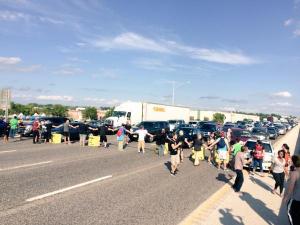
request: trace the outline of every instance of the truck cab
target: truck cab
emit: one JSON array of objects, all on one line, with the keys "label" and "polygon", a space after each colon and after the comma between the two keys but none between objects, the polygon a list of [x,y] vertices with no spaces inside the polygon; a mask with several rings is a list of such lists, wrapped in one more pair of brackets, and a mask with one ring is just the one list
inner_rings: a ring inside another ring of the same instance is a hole
[{"label": "truck cab", "polygon": [[131,120],[131,112],[123,111],[113,111],[112,116],[107,118],[104,123],[110,127],[111,128],[117,128],[121,126],[123,125],[121,124],[125,124],[128,123],[126,122]]}]

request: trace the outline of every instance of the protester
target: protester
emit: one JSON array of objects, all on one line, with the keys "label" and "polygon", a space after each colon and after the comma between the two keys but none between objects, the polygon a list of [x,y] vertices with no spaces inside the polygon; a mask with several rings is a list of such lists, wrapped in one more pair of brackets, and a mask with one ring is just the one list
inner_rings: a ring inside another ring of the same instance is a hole
[{"label": "protester", "polygon": [[[147,135],[153,138],[155,136],[151,134],[145,129],[144,130],[144,126],[141,126],[140,129],[139,129],[133,133],[137,133],[138,135],[138,144],[137,149],[138,147],[138,153],[145,153],[145,138]],[[142,152],[141,150],[142,148]]]},{"label": "protester", "polygon": [[282,146],[282,150],[284,150],[285,154],[285,160],[286,164],[285,167],[285,173],[287,177],[289,172],[289,167],[291,163],[291,156],[290,152],[289,147],[287,144],[283,144]]},{"label": "protester", "polygon": [[[100,146],[102,142],[104,144],[104,148],[108,148],[107,141],[107,136],[106,136],[109,130],[111,131],[115,131],[112,129],[107,127],[106,125],[102,124],[101,126],[97,128],[100,136]],[[127,130],[126,127],[125,130]]]},{"label": "protester", "polygon": [[4,125],[5,121],[4,123],[4,118],[2,117],[0,117],[0,136],[1,138],[4,134]]},{"label": "protester", "polygon": [[87,134],[88,134],[89,127],[87,123],[86,122],[82,122],[84,123],[80,123],[78,126],[79,130],[79,136],[80,138],[79,145],[83,147],[85,146]]},{"label": "protester", "polygon": [[162,129],[160,134],[158,135],[157,135],[156,139],[156,143],[158,150],[158,154],[159,156],[163,156],[164,155],[165,145],[167,137],[167,135],[165,129]]},{"label": "protester", "polygon": [[33,144],[35,144],[39,142],[40,132],[39,134],[40,123],[38,119],[35,119],[35,120],[32,125],[33,139]]},{"label": "protester", "polygon": [[182,144],[182,142],[178,142],[177,135],[178,134],[174,134],[172,138],[172,139],[169,140],[168,148],[169,148],[171,159],[171,168],[170,172],[172,176],[175,176],[178,171],[177,166],[178,168],[179,160],[179,153],[178,149]]},{"label": "protester", "polygon": [[234,167],[236,174],[236,178],[233,186],[231,187],[236,191],[234,192],[240,193],[240,191],[242,187],[244,181],[243,170],[244,165],[251,162],[251,159],[247,161],[245,161],[245,158],[244,153],[247,149],[247,147],[243,146],[242,146],[240,151],[235,155],[235,158],[234,163],[235,161]]},{"label": "protester", "polygon": [[[212,162],[211,162],[214,157],[214,149],[216,148],[208,148],[209,153],[208,156],[208,162],[211,166],[212,164]],[[208,147],[209,147],[216,141],[215,134],[216,133],[212,132],[209,137],[208,140]]]},{"label": "protester", "polygon": [[227,139],[229,143],[231,143],[232,133],[232,131],[230,127],[227,131],[226,136]]},{"label": "protester", "polygon": [[193,141],[194,152],[194,166],[198,166],[200,162],[200,160],[204,160],[204,152],[207,147],[204,141],[201,133],[198,133],[196,137]]},{"label": "protester", "polygon": [[18,120],[16,116],[15,116],[10,120],[9,125],[10,123],[10,132],[9,134],[10,138],[14,138],[16,134],[18,126]]},{"label": "protester", "polygon": [[3,127],[4,141],[5,144],[7,144],[9,140],[10,127],[9,123],[8,123],[5,121],[4,120]]},{"label": "protester", "polygon": [[190,146],[190,144],[187,139],[186,137],[185,139],[184,132],[183,130],[180,130],[177,137],[179,142],[183,143],[181,144],[183,145],[179,146],[178,151],[179,151],[179,155],[180,163],[183,163],[184,156],[184,152],[183,148],[184,143],[188,146]]},{"label": "protester", "polygon": [[44,136],[45,140],[44,143],[51,143],[51,138],[52,134],[51,136],[52,125],[51,121],[47,120],[44,125],[45,127],[45,131]]},{"label": "protester", "polygon": [[120,151],[124,151],[124,144],[125,136],[126,132],[131,133],[129,130],[125,129],[124,124],[122,124],[122,126],[118,129],[117,134],[118,150]]},{"label": "protester", "polygon": [[21,142],[23,135],[24,137],[24,130],[26,126],[25,126],[23,121],[21,118],[18,122],[19,134],[19,139]]},{"label": "protester", "polygon": [[265,152],[264,147],[261,141],[259,140],[257,140],[253,154],[253,166],[251,175],[252,174],[253,176],[256,171],[257,166],[261,167],[260,168],[260,173],[262,177],[264,176],[263,171],[263,161]]},{"label": "protester", "polygon": [[68,119],[65,121],[66,122],[58,126],[52,126],[55,128],[63,127],[63,131],[64,139],[65,144],[71,144],[70,139],[70,127],[75,129],[76,127],[77,129],[77,126],[73,126],[71,125],[69,120]]},{"label": "protester", "polygon": [[278,157],[275,157],[274,160],[272,167],[272,171],[273,177],[275,181],[275,186],[273,190],[272,191],[273,194],[275,194],[278,187],[280,188],[280,192],[279,196],[281,197],[283,192],[285,176],[285,167],[286,163],[285,158],[285,154],[284,150],[280,150],[278,153]]},{"label": "protester", "polygon": [[[125,127],[126,130],[130,131],[132,127],[129,120],[127,120],[127,121],[124,127]],[[125,138],[126,139],[125,142],[127,146],[131,140],[130,139],[129,133],[127,132],[124,134],[126,135]]]},{"label": "protester", "polygon": [[212,149],[215,145],[217,146],[218,162],[218,170],[222,169],[221,168],[221,164],[223,163],[223,170],[226,171],[227,171],[227,162],[226,164],[229,149],[229,145],[228,141],[225,137],[225,134],[222,130],[221,135],[220,139],[219,137],[214,143],[213,142],[209,148]]},{"label": "protester", "polygon": [[283,201],[284,204],[288,204],[288,215],[290,222],[291,225],[296,225],[300,224],[300,173],[300,156],[298,155],[293,155],[291,159],[294,167],[294,171],[291,171],[287,189],[284,196]]}]

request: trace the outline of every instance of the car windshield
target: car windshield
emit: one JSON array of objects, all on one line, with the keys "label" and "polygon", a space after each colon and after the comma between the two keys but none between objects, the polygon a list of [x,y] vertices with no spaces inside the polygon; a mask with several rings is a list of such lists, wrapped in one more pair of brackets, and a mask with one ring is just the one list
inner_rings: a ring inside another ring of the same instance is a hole
[{"label": "car windshield", "polygon": [[115,117],[121,117],[126,116],[126,112],[124,111],[113,111],[112,116]]},{"label": "car windshield", "polygon": [[253,129],[252,133],[257,134],[255,133],[259,134],[263,134],[267,132],[266,131],[262,129]]},{"label": "car windshield", "polygon": [[[266,153],[272,153],[272,148],[270,144],[268,143],[263,143],[263,146]],[[256,142],[252,141],[248,141],[246,144],[247,148],[250,150],[254,150],[255,148]]]},{"label": "car windshield", "polygon": [[245,130],[243,130],[241,136],[247,137],[251,136],[250,132]]},{"label": "car windshield", "polygon": [[156,124],[153,122],[142,122],[137,125],[138,129],[139,128],[142,126],[146,129],[150,129],[156,126],[158,126],[158,124]]},{"label": "car windshield", "polygon": [[213,124],[203,124],[201,127],[201,131],[208,131],[215,132],[216,130],[216,126]]},{"label": "car windshield", "polygon": [[168,120],[169,124],[176,124],[177,122],[177,120],[169,120],[169,122]]},{"label": "car windshield", "polygon": [[272,134],[276,133],[275,129],[268,129],[268,132]]}]

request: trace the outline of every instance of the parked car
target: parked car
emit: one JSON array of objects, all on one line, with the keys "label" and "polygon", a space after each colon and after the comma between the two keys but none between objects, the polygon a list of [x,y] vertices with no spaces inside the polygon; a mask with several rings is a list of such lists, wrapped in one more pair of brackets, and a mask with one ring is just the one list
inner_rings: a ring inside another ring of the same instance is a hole
[{"label": "parked car", "polygon": [[275,124],[273,125],[277,128],[280,135],[285,135],[287,131],[286,127],[284,125],[280,124]]},{"label": "parked car", "polygon": [[251,138],[259,140],[267,140],[269,139],[269,135],[267,129],[268,128],[262,128],[264,127],[256,128],[258,127],[254,128],[253,129],[251,133]]},{"label": "parked car", "polygon": [[[269,171],[271,168],[272,163],[275,156],[275,153],[270,141],[262,141],[263,146],[265,151],[265,155],[263,161],[263,170],[265,171]],[[257,142],[256,140],[251,139],[247,141],[245,145],[248,149],[249,150],[245,152],[245,159],[249,160],[252,156],[252,153],[255,148],[255,146]],[[245,165],[245,167],[249,167],[251,165],[247,164],[249,165]]]},{"label": "parked car", "polygon": [[[50,121],[50,122],[53,126],[57,126],[65,122],[68,118],[64,117],[41,117],[40,119],[39,117],[39,122],[44,121]],[[25,136],[32,136],[32,126],[34,121],[26,121],[28,122],[24,122],[25,128],[22,132],[24,133],[21,133]]]},{"label": "parked car", "polygon": [[229,128],[231,129],[235,127],[236,127],[236,125],[232,123],[225,123],[222,129],[222,131],[227,132]]},{"label": "parked car", "polygon": [[262,123],[257,121],[258,122],[256,122],[253,124],[254,128],[258,128],[262,127]]},{"label": "parked car", "polygon": [[269,137],[270,139],[274,139],[274,140],[278,138],[279,135],[277,129],[274,127],[268,127],[267,130],[268,128]]},{"label": "parked car", "polygon": [[245,142],[249,139],[251,138],[251,134],[248,130],[237,128],[232,128],[231,141],[235,142],[238,138],[241,141]]},{"label": "parked car", "polygon": [[210,134],[217,131],[217,127],[216,123],[210,122],[206,122],[208,123],[204,123],[200,128],[201,134],[202,132],[203,137],[207,137],[206,138],[210,136]]},{"label": "parked car", "polygon": [[190,121],[188,124],[193,127],[197,127],[198,125],[198,121]]},{"label": "parked car", "polygon": [[168,120],[170,128],[170,131],[174,131],[177,127],[183,124],[185,124],[185,121],[183,120]]},{"label": "parked car", "polygon": [[[149,133],[153,135],[156,135],[160,134],[162,129],[165,129],[166,133],[169,133],[170,131],[170,127],[169,122],[165,121],[144,121],[131,128],[133,129],[132,130],[133,134],[130,134],[129,136],[132,141],[137,141],[138,139],[138,134],[133,132],[137,131],[142,125],[148,132]],[[144,140],[148,142],[152,142],[155,140],[155,136],[154,137],[146,136],[146,140]]]}]

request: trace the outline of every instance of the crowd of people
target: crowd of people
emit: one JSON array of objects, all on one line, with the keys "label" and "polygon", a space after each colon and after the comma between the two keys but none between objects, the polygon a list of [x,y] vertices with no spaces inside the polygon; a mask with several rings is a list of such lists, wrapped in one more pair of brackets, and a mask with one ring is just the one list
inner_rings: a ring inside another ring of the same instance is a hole
[{"label": "crowd of people", "polygon": [[[108,141],[106,136],[109,131],[116,132],[116,139],[119,151],[124,151],[124,147],[128,145],[130,141],[130,135],[137,134],[137,147],[138,153],[145,153],[145,140],[147,136],[155,139],[159,156],[164,156],[168,151],[170,156],[170,175],[175,177],[179,170],[179,166],[183,161],[185,157],[185,147],[192,149],[190,156],[195,166],[199,165],[201,160],[206,160],[211,165],[215,165],[218,170],[223,169],[226,173],[229,168],[236,172],[236,177],[232,187],[236,193],[240,193],[244,182],[244,176],[243,171],[245,164],[250,164],[250,168],[249,172],[251,177],[256,174],[256,168],[260,167],[260,176],[264,177],[263,168],[263,164],[265,152],[262,142],[258,140],[248,160],[245,159],[245,154],[248,150],[244,143],[238,139],[234,142],[230,140],[230,132],[211,133],[208,138],[204,138],[201,133],[198,133],[193,140],[187,140],[181,131],[171,134],[167,133],[163,128],[159,134],[155,136],[151,134],[142,126],[137,130],[133,132],[130,123],[124,124],[119,128],[114,130],[104,125],[97,127],[91,127],[88,123],[84,122],[76,126],[71,125],[69,120],[58,126],[52,125],[50,121],[41,121],[37,119],[32,123],[33,141],[34,144],[39,143],[41,137],[43,134],[44,143],[51,143],[52,129],[62,127],[63,131],[64,143],[70,144],[70,128],[78,129],[80,138],[79,145],[86,146],[87,135],[91,133],[95,136],[100,136],[99,144],[103,143],[104,148],[108,148]],[[276,152],[271,169],[274,180],[274,187],[271,193],[276,194],[282,197],[284,202],[289,205],[288,211],[290,220],[295,224],[299,223],[300,201],[300,156],[295,155],[291,156],[288,144],[283,144],[281,149]],[[4,143],[7,143],[9,138],[15,138],[18,128],[24,126],[21,120],[14,116],[8,123],[0,117],[0,136],[4,135]],[[287,178],[289,178],[289,184],[283,197],[283,192]],[[279,187],[279,192],[276,191]]]}]

